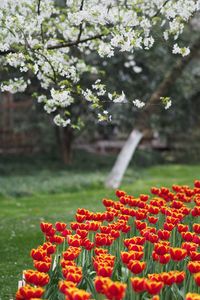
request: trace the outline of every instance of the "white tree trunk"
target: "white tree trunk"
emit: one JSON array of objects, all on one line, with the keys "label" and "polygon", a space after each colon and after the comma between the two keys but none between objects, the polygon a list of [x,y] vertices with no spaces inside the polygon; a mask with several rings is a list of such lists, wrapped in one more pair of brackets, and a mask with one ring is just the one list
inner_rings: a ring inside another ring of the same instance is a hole
[{"label": "white tree trunk", "polygon": [[111,188],[118,188],[123,178],[123,176],[135,151],[137,147],[143,136],[143,132],[134,129],[129,136],[118,156],[113,168],[112,169],[108,177],[105,182],[105,186]]}]

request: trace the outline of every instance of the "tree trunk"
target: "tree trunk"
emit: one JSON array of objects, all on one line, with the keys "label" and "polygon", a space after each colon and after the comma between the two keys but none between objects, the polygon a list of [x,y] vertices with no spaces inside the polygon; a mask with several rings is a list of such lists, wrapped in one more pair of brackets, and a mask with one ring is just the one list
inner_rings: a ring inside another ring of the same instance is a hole
[{"label": "tree trunk", "polygon": [[72,151],[73,133],[73,129],[72,129],[69,127],[63,127],[65,128],[58,127],[56,129],[56,135],[59,147],[60,154],[62,158],[62,160],[65,165],[69,165],[71,163],[72,159]]},{"label": "tree trunk", "polygon": [[134,129],[129,136],[120,153],[114,166],[105,183],[106,187],[118,188],[120,184],[124,174],[135,151],[143,136],[143,133],[139,131]]},{"label": "tree trunk", "polygon": [[156,104],[160,102],[160,97],[165,96],[173,84],[175,83],[176,79],[180,77],[182,73],[185,68],[194,57],[199,53],[200,43],[200,39],[198,39],[193,45],[190,50],[190,54],[189,55],[178,60],[172,68],[166,75],[162,82],[158,86],[149,99],[148,103],[138,116],[135,127],[132,131],[122,149],[119,154],[117,159],[108,177],[105,182],[105,186],[111,188],[118,188],[120,185],[126,170],[139,143],[144,135],[144,131],[150,119],[149,117],[151,113],[152,113],[154,109]]}]

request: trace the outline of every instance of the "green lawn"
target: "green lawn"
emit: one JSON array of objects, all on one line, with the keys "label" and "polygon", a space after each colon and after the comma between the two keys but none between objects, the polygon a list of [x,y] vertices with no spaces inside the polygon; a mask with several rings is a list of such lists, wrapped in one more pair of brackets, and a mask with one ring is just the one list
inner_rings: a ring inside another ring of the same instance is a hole
[{"label": "green lawn", "polygon": [[[27,164],[27,169],[19,163],[13,164],[7,162],[0,164],[0,170],[4,170],[0,177],[0,227],[1,231],[0,240],[0,299],[5,300],[12,299],[17,287],[17,282],[21,275],[22,270],[32,267],[31,260],[29,256],[30,249],[41,243],[43,239],[39,226],[40,221],[44,220],[53,222],[58,220],[67,222],[72,221],[75,212],[78,207],[85,207],[95,211],[103,209],[101,202],[102,197],[114,197],[114,191],[103,188],[103,180],[108,171],[110,165],[105,162],[105,157],[103,157],[101,162],[96,162],[96,166],[90,167],[75,168],[71,167],[66,170],[57,166],[52,163],[52,167],[44,168],[40,168],[40,163],[34,167]],[[152,185],[157,186],[163,185],[168,186],[174,183],[187,184],[192,185],[194,179],[200,177],[200,165],[193,166],[175,165],[165,165],[146,168],[130,167],[123,181],[122,188],[134,195],[148,192]]]}]

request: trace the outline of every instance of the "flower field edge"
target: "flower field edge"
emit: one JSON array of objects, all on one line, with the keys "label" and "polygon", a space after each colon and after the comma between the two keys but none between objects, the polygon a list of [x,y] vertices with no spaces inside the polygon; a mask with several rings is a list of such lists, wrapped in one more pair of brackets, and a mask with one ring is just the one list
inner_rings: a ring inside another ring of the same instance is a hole
[{"label": "flower field edge", "polygon": [[38,299],[59,300],[86,300],[90,299],[101,300],[148,300],[183,300],[200,300],[200,224],[199,220],[200,214],[200,181],[195,179],[193,188],[187,186],[173,185],[171,189],[164,187],[151,187],[151,196],[143,194],[137,197],[120,190],[116,191],[117,200],[106,199],[102,200],[105,210],[104,212],[92,212],[83,208],[78,208],[75,216],[75,220],[69,224],[62,222],[51,223],[43,222],[39,225],[44,236],[44,243],[36,248],[31,250],[30,254],[33,260],[34,269],[23,270],[23,278],[19,283],[15,299],[20,300]]}]

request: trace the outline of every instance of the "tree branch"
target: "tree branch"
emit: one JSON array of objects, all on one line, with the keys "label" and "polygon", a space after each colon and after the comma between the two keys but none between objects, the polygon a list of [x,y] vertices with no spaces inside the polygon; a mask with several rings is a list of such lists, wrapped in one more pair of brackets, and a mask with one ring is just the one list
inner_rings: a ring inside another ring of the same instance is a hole
[{"label": "tree branch", "polygon": [[136,122],[137,125],[141,130],[147,127],[147,123],[149,122],[149,115],[153,113],[154,110],[156,105],[160,104],[161,102],[160,98],[167,95],[166,94],[180,76],[184,70],[185,68],[190,62],[193,58],[197,56],[200,50],[200,38],[199,38],[192,44],[190,49],[190,53],[186,56],[179,59],[177,61],[174,65],[166,74],[164,78],[150,97],[147,103],[147,104],[138,116],[138,118]]},{"label": "tree branch", "polygon": [[[83,28],[83,24],[82,21],[79,27],[79,33],[77,38],[77,42],[78,40],[79,42],[82,34]],[[82,11],[83,10],[84,0],[81,0],[80,11]]]},{"label": "tree branch", "polygon": [[170,0],[166,0],[160,8],[152,17],[153,18],[158,16],[162,9],[169,1]]},{"label": "tree branch", "polygon": [[[78,41],[78,40],[66,43],[62,43],[55,45],[49,46],[48,45],[47,50],[53,50],[63,48],[75,46],[78,46],[80,44],[97,39],[101,39],[103,37],[108,36],[104,34],[99,34],[97,35],[83,39]],[[19,52],[13,49],[9,49],[11,50],[1,51],[0,52],[0,56],[2,56],[6,55],[10,53],[15,53]],[[32,50],[34,50],[33,48]]]},{"label": "tree branch", "polygon": [[40,14],[40,10],[41,0],[38,0],[38,5],[37,12],[39,16]]},{"label": "tree branch", "polygon": [[52,50],[62,48],[68,47],[77,46],[80,44],[90,41],[97,39],[101,39],[103,37],[107,35],[104,34],[99,34],[97,35],[83,39],[82,39],[78,41],[78,40],[66,43],[63,43],[52,46],[48,46],[47,48],[48,50]]},{"label": "tree branch", "polygon": [[[45,40],[44,39],[44,32],[42,22],[40,26],[41,34],[42,42],[44,45]],[[38,6],[37,13],[39,17],[41,13],[41,0],[38,0]]]},{"label": "tree branch", "polygon": [[16,51],[14,50],[8,50],[4,51],[0,51],[0,56],[2,56],[12,53],[16,53]]},{"label": "tree branch", "polygon": [[38,51],[38,54],[42,56],[47,62],[50,66],[52,70],[54,79],[53,80],[57,85],[57,78],[56,71],[53,66],[50,60],[42,53]]},{"label": "tree branch", "polygon": [[200,49],[200,38],[199,38],[193,43],[195,44],[191,45],[190,52],[188,55],[177,60],[177,61],[170,71],[168,71],[164,79],[160,84],[158,87],[157,91],[152,94],[149,100],[150,103],[153,104],[160,100],[160,97],[165,95],[165,94],[172,85],[181,74],[186,66],[187,66],[194,57],[199,53]]}]

